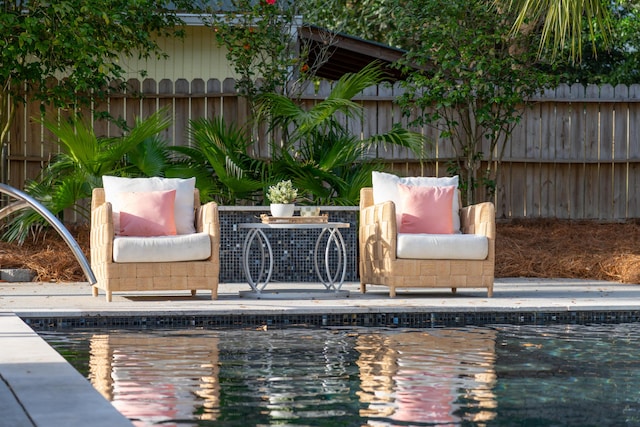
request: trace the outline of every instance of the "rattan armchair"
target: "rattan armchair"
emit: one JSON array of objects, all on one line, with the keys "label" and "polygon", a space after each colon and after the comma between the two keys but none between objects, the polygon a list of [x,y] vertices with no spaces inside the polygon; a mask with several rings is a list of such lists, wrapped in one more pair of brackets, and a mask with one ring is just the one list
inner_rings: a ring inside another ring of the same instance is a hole
[{"label": "rattan armchair", "polygon": [[397,222],[394,203],[390,201],[374,205],[372,188],[361,189],[360,210],[359,241],[360,256],[359,267],[361,293],[366,291],[366,285],[381,285],[389,287],[390,297],[396,297],[396,288],[451,288],[454,294],[458,288],[486,288],[489,298],[493,293],[495,258],[495,210],[493,204],[487,202],[466,207],[461,210],[461,230],[463,234],[478,234],[488,237],[488,255],[484,260],[436,259],[401,259],[396,256]]},{"label": "rattan armchair", "polygon": [[93,287],[93,295],[97,296],[100,288],[105,291],[107,301],[111,301],[113,292],[184,290],[190,290],[193,296],[198,289],[210,290],[212,299],[217,299],[219,276],[219,260],[220,232],[217,204],[211,202],[201,206],[197,188],[194,192],[194,205],[196,232],[209,234],[211,249],[210,257],[203,260],[167,262],[114,262],[113,256],[114,242],[114,227],[111,203],[105,202],[105,193],[103,188],[95,188],[92,195],[90,243],[91,266],[98,282]]}]

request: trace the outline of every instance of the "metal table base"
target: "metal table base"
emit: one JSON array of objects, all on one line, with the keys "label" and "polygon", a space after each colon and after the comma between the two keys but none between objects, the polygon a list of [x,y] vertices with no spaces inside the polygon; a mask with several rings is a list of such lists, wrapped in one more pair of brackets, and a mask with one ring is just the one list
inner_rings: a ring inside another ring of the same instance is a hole
[{"label": "metal table base", "polygon": [[[248,230],[242,247],[242,262],[244,273],[251,290],[245,292],[241,292],[241,296],[248,296],[260,298],[279,297],[285,296],[290,298],[293,293],[306,294],[306,298],[312,294],[323,295],[316,290],[273,290],[265,290],[271,279],[274,266],[273,250],[269,239],[264,230],[280,229],[299,230],[319,229],[320,233],[316,240],[313,252],[314,269],[319,280],[326,288],[322,291],[325,296],[328,292],[338,296],[348,295],[348,291],[340,291],[346,275],[346,246],[340,228],[350,228],[348,223],[329,222],[325,223],[302,223],[282,224],[250,223],[238,224],[238,228]],[[253,250],[257,245],[258,251],[258,271],[255,278],[250,267]],[[332,267],[330,257],[333,248],[337,254],[336,265]],[[322,244],[326,236],[326,245]]]}]

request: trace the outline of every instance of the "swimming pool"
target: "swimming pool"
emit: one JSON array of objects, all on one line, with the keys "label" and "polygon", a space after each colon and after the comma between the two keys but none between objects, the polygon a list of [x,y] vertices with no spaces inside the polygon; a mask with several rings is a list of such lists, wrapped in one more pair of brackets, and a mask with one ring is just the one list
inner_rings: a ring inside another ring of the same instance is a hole
[{"label": "swimming pool", "polygon": [[101,393],[138,426],[432,426],[640,426],[640,324],[619,324],[615,325],[505,326],[419,329],[341,328],[313,328],[208,330],[200,329],[170,330],[67,330],[39,333],[85,375]]}]

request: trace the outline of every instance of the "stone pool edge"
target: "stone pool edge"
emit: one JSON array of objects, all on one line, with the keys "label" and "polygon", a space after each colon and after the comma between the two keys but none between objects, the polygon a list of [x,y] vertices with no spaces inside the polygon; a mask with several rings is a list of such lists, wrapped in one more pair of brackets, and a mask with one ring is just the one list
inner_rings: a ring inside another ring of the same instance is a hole
[{"label": "stone pool edge", "polygon": [[87,425],[94,427],[130,427],[134,425],[124,416],[92,386],[90,382],[71,366],[67,361],[16,315],[12,313],[0,312],[0,391],[2,402],[0,416],[3,422],[10,422],[13,427],[31,426],[48,427],[65,427]]}]

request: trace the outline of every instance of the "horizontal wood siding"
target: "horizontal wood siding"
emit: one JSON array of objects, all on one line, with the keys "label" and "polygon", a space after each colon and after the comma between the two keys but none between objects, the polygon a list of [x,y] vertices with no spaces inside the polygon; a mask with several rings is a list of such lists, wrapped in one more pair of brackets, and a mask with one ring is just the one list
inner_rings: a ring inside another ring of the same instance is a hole
[{"label": "horizontal wood siding", "polygon": [[[498,218],[550,218],[616,220],[640,218],[640,202],[636,196],[640,183],[640,85],[624,86],[601,86],[563,85],[553,90],[548,90],[523,105],[523,117],[511,136],[499,171],[495,200]],[[115,96],[99,105],[115,117],[124,119],[132,127],[137,117],[145,117],[165,106],[173,117],[173,124],[163,135],[172,145],[188,145],[188,127],[190,119],[223,116],[227,122],[243,124],[249,120],[249,110],[245,100],[236,96],[233,79],[181,79],[174,80],[129,80],[131,90],[126,94]],[[26,180],[35,178],[58,149],[51,136],[32,118],[40,116],[40,105],[32,104],[19,109],[10,135],[9,152],[8,184],[22,189]],[[421,158],[402,148],[373,147],[367,155],[385,160],[391,170],[403,175],[447,175],[447,162],[456,156],[450,142],[441,137],[433,126],[413,129],[428,137]],[[396,122],[406,126],[410,118],[402,117],[399,107],[392,102],[402,92],[398,86],[381,85],[367,89],[355,99],[363,108],[363,121],[351,119],[345,122],[354,133],[364,138],[389,130]],[[256,156],[269,157],[270,142],[262,129],[254,129],[255,143],[251,149]],[[308,107],[322,100],[332,88],[325,81],[317,92],[311,85],[301,98]],[[94,126],[98,135],[115,136],[121,131],[114,125],[95,121]],[[48,117],[65,116],[70,113],[48,109]]]}]

